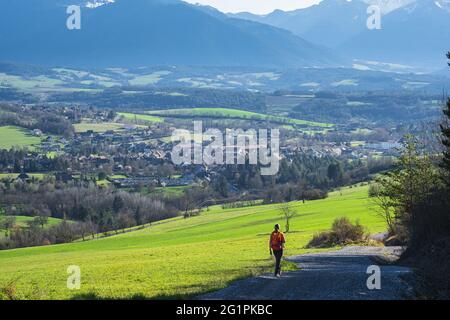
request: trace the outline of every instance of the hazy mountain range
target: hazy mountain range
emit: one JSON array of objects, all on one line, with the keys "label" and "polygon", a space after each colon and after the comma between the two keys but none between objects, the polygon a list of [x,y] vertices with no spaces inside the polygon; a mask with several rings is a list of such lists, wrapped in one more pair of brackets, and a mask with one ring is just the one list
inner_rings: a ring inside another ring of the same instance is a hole
[{"label": "hazy mountain range", "polygon": [[276,67],[335,65],[337,60],[327,49],[304,40],[288,31],[264,24],[240,19],[234,19],[206,7],[200,7],[176,0],[127,0],[102,1],[107,4],[90,1],[88,8],[83,0],[77,4],[83,4],[81,30],[69,31],[66,27],[66,6],[78,2],[73,0],[13,0],[0,3],[0,61],[10,61],[23,63],[85,67],[126,66],[133,67],[148,65],[204,65],[227,66],[269,66]]},{"label": "hazy mountain range", "polygon": [[[245,13],[226,15],[211,7],[188,4],[180,0],[69,0],[13,0],[0,3],[0,61],[44,65],[54,65],[80,67],[109,67],[113,66],[132,67],[155,65],[216,66],[258,66],[284,68],[314,66],[351,66],[353,60],[377,61],[426,67],[442,68],[445,64],[444,53],[450,49],[450,0],[324,0],[317,5],[289,12],[277,10],[270,14],[261,16]],[[66,28],[66,7],[71,4],[82,5],[82,29],[70,31]],[[368,30],[366,26],[368,4],[381,5],[382,13],[382,30]]]},{"label": "hazy mountain range", "polygon": [[448,2],[432,0],[420,0],[391,12],[382,18],[382,29],[373,31],[365,30],[361,33],[345,42],[339,46],[339,51],[345,54],[351,54],[356,57],[373,60],[381,60],[423,66],[430,66],[440,68],[446,65],[446,61],[445,53],[450,51],[450,6]]},{"label": "hazy mountain range", "polygon": [[[245,13],[230,15],[237,17],[271,25],[289,30],[307,40],[335,49],[344,56],[359,59],[365,59],[437,67],[445,65],[444,52],[450,50],[450,5],[448,0],[323,0],[320,4],[306,8],[288,12],[277,10],[270,14],[262,16]],[[367,16],[367,9],[369,4],[375,4],[380,6],[383,13],[381,18],[382,30],[368,30],[366,26]]]}]

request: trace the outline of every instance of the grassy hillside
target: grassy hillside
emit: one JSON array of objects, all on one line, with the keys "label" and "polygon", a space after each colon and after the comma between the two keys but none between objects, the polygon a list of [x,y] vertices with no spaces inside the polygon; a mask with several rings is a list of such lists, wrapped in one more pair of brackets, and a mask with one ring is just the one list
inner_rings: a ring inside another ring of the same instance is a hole
[{"label": "grassy hillside", "polygon": [[102,133],[109,131],[115,131],[123,129],[123,124],[113,123],[79,123],[73,125],[77,133],[81,133],[86,132],[92,130],[93,132]]},{"label": "grassy hillside", "polygon": [[139,120],[147,122],[155,123],[159,123],[164,121],[162,118],[154,116],[141,114],[127,113],[119,112],[118,115],[123,117],[128,120],[134,121],[135,120]]},{"label": "grassy hillside", "polygon": [[[283,223],[276,205],[262,206],[224,210],[220,207],[214,207],[200,216],[188,219],[178,218],[154,224],[150,228],[99,240],[54,246],[13,250],[0,252],[0,287],[12,281],[19,298],[44,298],[59,299],[82,298],[122,298],[143,297],[147,298],[184,297],[224,287],[232,281],[243,277],[247,277],[266,271],[273,263],[268,254],[268,237],[275,223]],[[383,222],[371,211],[367,187],[358,187],[331,194],[328,199],[295,204],[299,214],[292,222],[291,232],[287,236],[287,256],[307,252],[304,246],[316,232],[330,228],[332,222],[336,217],[346,216],[353,220],[359,219],[372,233],[384,230]],[[82,286],[80,291],[71,291],[66,288],[67,275],[66,270],[69,265],[80,265],[82,274]]]},{"label": "grassy hillside", "polygon": [[266,121],[266,120],[278,123],[282,123],[307,126],[328,128],[333,126],[332,124],[322,123],[296,119],[291,119],[286,117],[266,115],[264,114],[235,109],[219,108],[194,108],[190,109],[173,109],[147,112],[150,114],[157,115],[163,117],[179,116],[200,117],[230,118],[233,119],[253,120],[253,119]]},{"label": "grassy hillside", "polygon": [[36,137],[31,135],[28,130],[21,128],[13,126],[0,126],[0,149],[9,149],[13,147],[31,147],[40,143],[42,138]]}]

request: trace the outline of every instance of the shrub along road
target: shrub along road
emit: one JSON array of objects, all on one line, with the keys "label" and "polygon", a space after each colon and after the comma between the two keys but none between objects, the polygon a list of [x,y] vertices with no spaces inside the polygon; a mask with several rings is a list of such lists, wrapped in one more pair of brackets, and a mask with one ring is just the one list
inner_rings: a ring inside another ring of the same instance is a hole
[{"label": "shrub along road", "polygon": [[[412,289],[406,280],[408,276],[412,275],[412,271],[408,268],[394,265],[389,265],[384,262],[396,260],[401,252],[401,247],[347,247],[338,251],[322,253],[309,254],[290,257],[286,259],[296,264],[301,269],[285,273],[280,279],[269,275],[265,275],[235,282],[225,289],[198,297],[207,300],[245,300],[249,299],[262,300],[393,300],[412,298]],[[379,265],[381,270],[380,277],[381,289],[368,289],[367,282],[372,273],[368,274],[368,266]]]}]

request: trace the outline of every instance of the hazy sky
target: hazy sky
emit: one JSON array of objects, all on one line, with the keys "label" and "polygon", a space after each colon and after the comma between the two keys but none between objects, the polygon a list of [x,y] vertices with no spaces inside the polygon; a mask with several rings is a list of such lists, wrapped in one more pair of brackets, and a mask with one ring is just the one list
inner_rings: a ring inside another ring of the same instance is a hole
[{"label": "hazy sky", "polygon": [[311,5],[319,3],[322,0],[183,0],[190,3],[197,3],[201,4],[210,5],[224,12],[240,12],[245,11],[254,13],[259,14],[266,14],[271,12],[277,9],[288,10],[292,10],[307,7]]}]

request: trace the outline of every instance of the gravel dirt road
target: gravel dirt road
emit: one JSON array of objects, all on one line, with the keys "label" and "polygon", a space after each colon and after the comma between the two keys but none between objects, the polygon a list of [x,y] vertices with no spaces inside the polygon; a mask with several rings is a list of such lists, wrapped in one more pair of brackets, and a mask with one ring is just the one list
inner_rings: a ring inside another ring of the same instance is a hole
[{"label": "gravel dirt road", "polygon": [[[286,259],[297,264],[300,270],[283,273],[281,279],[269,274],[234,282],[228,287],[219,291],[200,296],[199,299],[214,300],[250,300],[254,299],[261,300],[398,300],[412,298],[412,288],[405,279],[413,274],[410,268],[393,265],[387,265],[383,262],[396,260],[402,251],[402,247],[360,247],[355,246],[344,248],[338,251],[322,253],[293,256]],[[381,289],[368,290],[367,281],[371,274],[367,274],[368,266],[377,265],[381,268]]]}]

